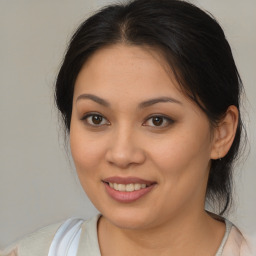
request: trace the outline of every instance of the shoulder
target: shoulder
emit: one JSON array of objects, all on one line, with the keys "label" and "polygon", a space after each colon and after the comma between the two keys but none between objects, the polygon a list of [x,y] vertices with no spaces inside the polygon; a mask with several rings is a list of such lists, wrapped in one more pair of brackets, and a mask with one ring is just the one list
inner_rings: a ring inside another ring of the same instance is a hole
[{"label": "shoulder", "polygon": [[83,255],[84,255],[84,252],[87,252],[87,256],[99,256],[101,255],[99,247],[98,239],[97,226],[98,221],[102,215],[98,214],[99,215],[95,216],[82,224],[81,231],[81,235],[80,242],[78,248],[78,256]]},{"label": "shoulder", "polygon": [[[13,246],[9,247],[5,252],[0,252],[0,256],[43,256],[48,255],[52,256],[59,255],[76,255],[77,251],[81,253],[81,248],[86,248],[82,251],[92,251],[98,250],[97,230],[97,222],[100,216],[100,214],[86,221],[82,219],[76,218],[70,218],[65,221],[45,227],[27,236],[18,242]],[[84,240],[84,242],[80,243],[80,240]],[[94,255],[101,255],[99,254],[91,254]],[[84,239],[79,239],[82,237]]]},{"label": "shoulder", "polygon": [[251,256],[253,255],[250,246],[249,248],[249,244],[248,240],[242,233],[235,225],[234,226],[233,224],[228,237],[223,250],[223,256],[231,256],[229,255],[238,256]]},{"label": "shoulder", "polygon": [[22,256],[33,256],[38,255],[36,256],[44,255],[44,256],[48,254],[48,251],[51,244],[52,240],[60,226],[64,223],[62,222],[58,222],[60,223],[53,224],[40,229],[28,235],[24,238],[20,240],[16,243],[0,253],[1,256],[17,256],[15,255]]}]

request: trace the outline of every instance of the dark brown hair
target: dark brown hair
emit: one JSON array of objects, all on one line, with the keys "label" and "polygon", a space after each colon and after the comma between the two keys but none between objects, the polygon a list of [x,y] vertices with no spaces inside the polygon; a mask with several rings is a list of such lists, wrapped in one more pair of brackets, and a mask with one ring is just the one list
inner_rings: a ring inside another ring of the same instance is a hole
[{"label": "dark brown hair", "polygon": [[[104,46],[119,43],[141,46],[148,46],[160,50],[174,73],[181,88],[206,114],[212,125],[217,125],[230,105],[234,105],[239,109],[240,94],[242,89],[242,83],[235,64],[229,44],[226,39],[223,30],[214,18],[209,14],[188,2],[175,0],[134,0],[126,3],[110,5],[99,11],[82,23],[73,36],[58,75],[56,83],[56,104],[62,115],[67,130],[69,133],[72,110],[72,101],[75,81],[82,66],[93,53]],[[232,166],[238,154],[242,129],[242,122],[240,116],[234,141],[227,155],[221,160],[212,160],[207,189],[207,200],[219,206],[219,213],[223,214],[229,207],[232,197]]]}]

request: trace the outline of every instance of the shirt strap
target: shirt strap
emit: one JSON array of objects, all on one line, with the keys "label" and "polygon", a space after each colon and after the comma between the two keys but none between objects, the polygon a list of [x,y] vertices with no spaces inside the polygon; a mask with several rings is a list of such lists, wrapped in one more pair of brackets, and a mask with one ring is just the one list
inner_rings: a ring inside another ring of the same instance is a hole
[{"label": "shirt strap", "polygon": [[226,229],[225,233],[220,246],[215,256],[221,256],[223,252],[224,247],[227,241],[233,225],[229,220],[225,219]]},{"label": "shirt strap", "polygon": [[49,251],[48,256],[73,256],[77,254],[77,251],[79,243],[81,232],[81,225],[83,224],[84,220],[80,219],[68,219],[60,226],[55,235],[52,241]]}]

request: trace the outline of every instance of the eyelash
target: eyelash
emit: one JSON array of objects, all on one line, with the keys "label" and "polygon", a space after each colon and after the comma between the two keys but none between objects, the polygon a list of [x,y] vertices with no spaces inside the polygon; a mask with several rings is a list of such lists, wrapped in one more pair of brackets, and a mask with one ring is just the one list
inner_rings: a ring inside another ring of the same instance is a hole
[{"label": "eyelash", "polygon": [[[155,128],[165,128],[174,123],[174,122],[175,121],[170,118],[160,114],[158,115],[153,115],[149,117],[143,122],[142,126],[147,126]],[[81,121],[85,121],[86,125],[88,125],[94,127],[101,127],[106,125],[110,125],[110,123],[105,117],[98,113],[89,113],[82,117]],[[160,124],[159,126],[155,125],[148,125],[146,124],[150,119],[152,123],[153,121],[153,118],[159,118],[161,123]],[[95,117],[102,119],[100,120],[105,120],[105,123],[101,124],[103,123],[96,124],[92,122],[92,119],[89,123],[88,119]],[[161,124],[164,123],[164,125]]]},{"label": "eyelash", "polygon": [[[83,116],[81,120],[86,122],[87,125],[94,127],[100,127],[104,125],[110,125],[110,122],[108,121],[107,120],[105,117],[100,114],[96,113],[88,113],[90,114],[85,114],[87,115]],[[88,121],[89,118],[93,118],[91,117],[98,117],[103,119],[101,120],[105,120],[108,122],[104,124],[94,124],[91,122],[90,124]]]},{"label": "eyelash", "polygon": [[[147,118],[145,122],[144,120],[143,126],[149,126],[155,128],[165,128],[174,123],[174,120],[169,117],[167,117],[163,115],[159,115],[161,114],[157,115],[153,115]],[[155,125],[146,125],[145,123],[149,121],[150,119],[152,123],[153,122],[153,118],[158,118],[162,120],[162,122],[159,126]],[[161,124],[164,123],[164,125]]]}]

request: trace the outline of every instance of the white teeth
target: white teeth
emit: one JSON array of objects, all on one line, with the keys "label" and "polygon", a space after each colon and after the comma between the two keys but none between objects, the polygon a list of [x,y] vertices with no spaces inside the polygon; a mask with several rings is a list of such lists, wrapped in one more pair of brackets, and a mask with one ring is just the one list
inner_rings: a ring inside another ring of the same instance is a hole
[{"label": "white teeth", "polygon": [[134,191],[134,184],[127,184],[126,187],[126,191],[129,192]]},{"label": "white teeth", "polygon": [[117,190],[120,191],[126,191],[126,186],[123,184],[118,184],[117,186]]},{"label": "white teeth", "polygon": [[134,187],[135,190],[137,190],[141,189],[141,184],[135,184]]},{"label": "white teeth", "polygon": [[122,192],[126,191],[127,192],[131,192],[136,190],[140,190],[141,189],[146,188],[146,184],[137,184],[139,183],[133,184],[124,184],[110,183],[109,181],[109,186],[114,189],[118,191],[122,191]]}]

